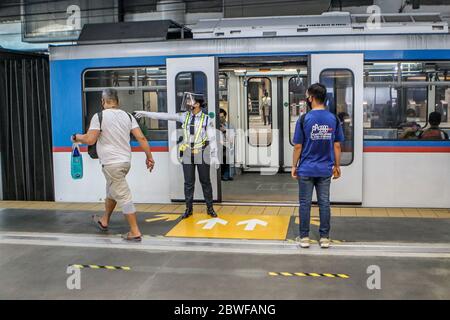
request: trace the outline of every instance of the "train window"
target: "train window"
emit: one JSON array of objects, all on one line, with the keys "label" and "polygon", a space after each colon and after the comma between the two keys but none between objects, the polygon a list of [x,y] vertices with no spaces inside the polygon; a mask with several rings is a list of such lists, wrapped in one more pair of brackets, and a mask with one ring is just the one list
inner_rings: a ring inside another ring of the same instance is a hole
[{"label": "train window", "polygon": [[354,148],[354,95],[354,75],[350,70],[344,69],[328,69],[321,72],[320,77],[320,82],[327,87],[327,97],[326,106],[328,110],[336,114],[342,126],[344,134],[344,141],[342,144],[341,165],[346,166],[351,164],[353,160]]},{"label": "train window", "polygon": [[[176,88],[176,111],[180,113],[180,109],[182,102],[183,96],[185,92],[189,92],[194,93],[203,97],[206,106],[207,104],[207,78],[204,72],[182,72],[177,75],[175,80]],[[203,110],[206,112],[208,110]],[[178,124],[180,127],[182,125]]]},{"label": "train window", "polygon": [[[101,99],[102,89],[111,88],[117,89],[121,108],[130,113],[136,110],[141,110],[159,112],[167,112],[166,72],[164,68],[159,68],[150,67],[146,68],[111,69],[103,70],[88,70],[84,72],[83,79],[84,103],[84,125],[87,129],[93,115],[101,110]],[[147,139],[151,141],[168,141],[167,122],[145,118],[137,120],[140,126]]]},{"label": "train window", "polygon": [[272,100],[271,83],[270,79],[262,77],[249,78],[247,84],[247,97],[248,101],[247,106],[247,120],[249,145],[256,147],[263,147],[270,146],[272,142]]},{"label": "train window", "polygon": [[435,111],[439,112],[441,115],[441,122],[440,127],[443,128],[450,128],[450,116],[449,112],[450,112],[449,106],[450,102],[450,86],[436,86],[435,105]]},{"label": "train window", "polygon": [[422,131],[428,126],[428,115],[433,111],[441,112],[441,127],[450,129],[450,121],[448,113],[448,104],[450,100],[450,79],[447,74],[450,67],[450,62],[437,62],[433,61],[423,62],[418,61],[408,62],[365,62],[364,114],[364,139],[419,139]]},{"label": "train window", "polygon": [[289,137],[291,145],[293,145],[293,136],[295,131],[296,123],[299,117],[303,114],[307,112],[306,98],[307,82],[307,76],[298,76],[292,77],[289,81]]}]

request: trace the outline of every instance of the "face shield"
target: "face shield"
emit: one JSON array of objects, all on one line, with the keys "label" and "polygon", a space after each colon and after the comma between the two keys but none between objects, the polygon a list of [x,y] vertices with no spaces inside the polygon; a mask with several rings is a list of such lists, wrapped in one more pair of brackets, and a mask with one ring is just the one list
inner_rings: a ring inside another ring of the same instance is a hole
[{"label": "face shield", "polygon": [[184,92],[182,102],[180,108],[180,110],[181,112],[190,111],[193,109],[197,99],[203,99],[203,95],[199,94],[192,93],[188,92]]}]

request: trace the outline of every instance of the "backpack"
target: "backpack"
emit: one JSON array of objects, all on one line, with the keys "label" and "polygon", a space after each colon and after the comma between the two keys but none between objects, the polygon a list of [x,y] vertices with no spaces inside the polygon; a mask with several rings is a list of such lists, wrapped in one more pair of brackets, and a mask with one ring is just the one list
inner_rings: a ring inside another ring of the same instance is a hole
[{"label": "backpack", "polygon": [[[93,159],[98,159],[98,155],[96,147],[97,143],[97,141],[95,144],[91,145],[88,146],[88,152],[89,156]],[[99,121],[100,133],[101,135],[102,130],[101,128],[103,116],[103,111],[101,111],[97,113],[97,114]],[[131,116],[132,117],[130,113],[126,112],[130,119],[131,122],[132,120]]]}]

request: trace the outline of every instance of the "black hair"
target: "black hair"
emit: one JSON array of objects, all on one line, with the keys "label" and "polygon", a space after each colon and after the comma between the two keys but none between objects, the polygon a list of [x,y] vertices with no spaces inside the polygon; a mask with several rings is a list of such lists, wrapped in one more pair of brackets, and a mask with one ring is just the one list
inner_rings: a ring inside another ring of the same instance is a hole
[{"label": "black hair", "polygon": [[315,83],[310,86],[309,87],[307,90],[308,95],[315,98],[318,103],[322,104],[325,102],[327,95],[327,91],[325,86],[319,83]]},{"label": "black hair", "polygon": [[196,103],[199,103],[201,108],[204,108],[205,106],[205,100],[201,97],[196,97],[194,98]]},{"label": "black hair", "polygon": [[227,111],[226,113],[225,109],[221,108],[220,107],[219,114],[222,113],[226,116],[227,116]]},{"label": "black hair", "polygon": [[439,126],[441,122],[441,114],[438,112],[434,111],[429,114],[429,121],[430,125],[435,126]]}]

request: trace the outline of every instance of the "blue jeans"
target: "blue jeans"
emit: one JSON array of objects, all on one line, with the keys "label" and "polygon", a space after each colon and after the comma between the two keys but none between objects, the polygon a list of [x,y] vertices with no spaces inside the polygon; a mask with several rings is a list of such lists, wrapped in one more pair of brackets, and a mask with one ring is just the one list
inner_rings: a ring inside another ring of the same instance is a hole
[{"label": "blue jeans", "polygon": [[314,186],[315,187],[318,201],[320,218],[320,225],[319,229],[320,237],[328,238],[330,230],[330,218],[331,214],[330,209],[330,189],[331,177],[306,177],[302,176],[298,178],[299,187],[300,219],[300,236],[301,238],[309,236],[310,219],[311,205]]}]

